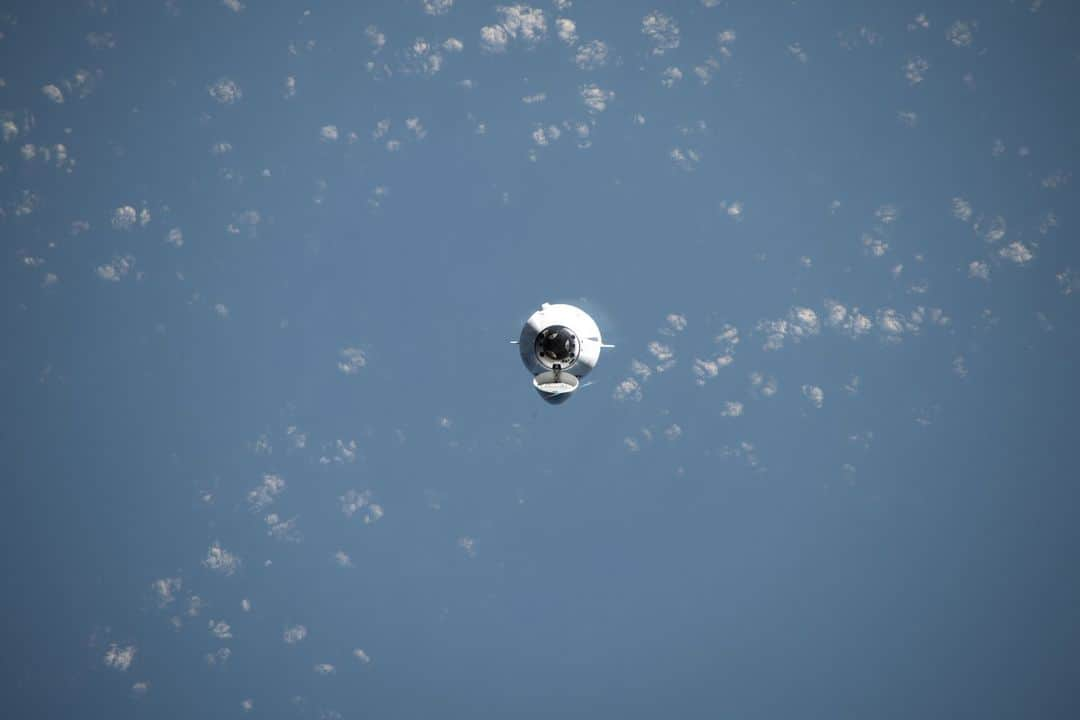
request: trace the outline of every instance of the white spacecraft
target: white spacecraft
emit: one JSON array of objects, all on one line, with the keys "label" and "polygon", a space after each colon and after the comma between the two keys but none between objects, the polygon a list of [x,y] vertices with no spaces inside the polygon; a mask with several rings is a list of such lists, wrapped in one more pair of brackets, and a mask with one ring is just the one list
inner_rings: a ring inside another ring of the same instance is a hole
[{"label": "white spacecraft", "polygon": [[603,344],[599,327],[586,312],[572,305],[543,303],[527,320],[517,341],[522,361],[533,377],[533,386],[545,401],[552,404],[564,403],[580,385],[581,379],[596,366],[602,348],[611,348],[615,346]]}]

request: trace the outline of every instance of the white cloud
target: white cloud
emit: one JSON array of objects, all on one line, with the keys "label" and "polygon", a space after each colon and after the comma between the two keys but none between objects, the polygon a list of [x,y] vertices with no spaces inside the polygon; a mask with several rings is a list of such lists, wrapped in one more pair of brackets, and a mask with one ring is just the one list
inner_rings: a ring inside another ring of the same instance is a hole
[{"label": "white cloud", "polygon": [[853,307],[850,311],[843,305],[828,298],[825,302],[826,312],[826,323],[828,327],[841,332],[853,338],[857,338],[869,333],[873,326],[873,322],[865,315],[861,313],[857,307]]},{"label": "white cloud", "polygon": [[246,713],[251,712],[254,708],[254,700],[249,698],[245,699],[241,702],[241,709]]},{"label": "white cloud", "polygon": [[490,53],[501,53],[505,51],[509,41],[510,37],[506,30],[501,26],[485,26],[481,28],[481,35],[480,44],[482,49]]},{"label": "white cloud", "polygon": [[135,265],[135,258],[129,254],[122,256],[114,256],[111,262],[101,265],[96,268],[96,273],[101,279],[112,282],[118,282],[123,278],[128,275]]},{"label": "white cloud", "polygon": [[778,391],[778,383],[775,377],[767,377],[760,372],[755,371],[751,373],[749,377],[752,389],[763,397],[769,398],[775,396]]},{"label": "white cloud", "polygon": [[545,92],[540,92],[534,94],[522,97],[522,102],[526,104],[534,104],[546,101],[547,96]]},{"label": "white cloud", "polygon": [[373,501],[371,491],[365,491],[361,492],[351,489],[340,497],[341,509],[347,518],[351,518],[358,512],[364,524],[372,524],[378,521],[384,514],[384,508]]},{"label": "white cloud", "polygon": [[910,85],[914,86],[923,82],[926,74],[930,67],[929,63],[924,58],[916,56],[908,60],[903,67],[905,77]]},{"label": "white cloud", "polygon": [[821,324],[817,314],[809,308],[796,306],[790,310],[786,319],[760,321],[757,326],[757,331],[766,335],[766,340],[763,350],[777,350],[782,348],[787,338],[791,338],[793,342],[797,342],[820,333]]},{"label": "white cloud", "polygon": [[456,38],[452,37],[444,41],[442,45],[443,49],[448,52],[460,52],[463,50],[464,46],[462,42]]},{"label": "white cloud", "polygon": [[263,475],[261,483],[247,494],[247,501],[253,511],[258,512],[274,502],[274,498],[283,492],[286,485],[285,481],[280,475],[269,473]]},{"label": "white cloud", "polygon": [[283,632],[283,641],[287,644],[294,645],[304,640],[308,634],[307,628],[303,625],[295,625],[297,626],[287,627]]},{"label": "white cloud", "polygon": [[227,622],[223,621],[218,621],[211,619],[208,626],[211,633],[217,638],[223,640],[232,638],[231,628]]},{"label": "white cloud", "polygon": [[615,96],[614,91],[603,90],[595,84],[589,84],[580,87],[580,95],[584,104],[589,111],[595,113],[603,112],[607,107],[607,103],[613,100]]},{"label": "white cloud", "polygon": [[802,385],[802,393],[813,406],[820,409],[823,405],[824,399],[824,391],[819,387],[811,385]]},{"label": "white cloud", "polygon": [[543,11],[526,5],[519,4],[510,6],[497,7],[496,11],[502,18],[501,25],[512,38],[521,40],[529,45],[534,45],[543,40],[547,32],[547,23]]},{"label": "white cloud", "polygon": [[634,378],[626,378],[617,385],[613,392],[613,398],[617,401],[623,401],[627,400],[638,401],[642,400],[642,394],[640,385]]},{"label": "white cloud", "polygon": [[128,230],[135,226],[138,220],[138,216],[135,208],[128,206],[122,206],[115,209],[112,216],[111,223],[114,230]]},{"label": "white cloud", "polygon": [[668,67],[662,74],[661,84],[666,88],[670,88],[682,80],[683,74],[681,70],[677,67]]},{"label": "white cloud", "polygon": [[61,104],[64,102],[64,97],[60,88],[52,84],[48,84],[42,87],[42,92],[52,103]]},{"label": "white cloud", "polygon": [[990,277],[990,269],[987,263],[983,261],[975,260],[968,265],[968,277],[988,281]]},{"label": "white cloud", "polygon": [[233,104],[239,101],[242,97],[242,92],[238,84],[234,81],[227,77],[222,77],[213,84],[208,87],[208,93],[217,101],[222,104]]},{"label": "white cloud", "polygon": [[608,45],[601,41],[597,40],[593,40],[579,46],[575,56],[575,62],[580,69],[585,70],[592,70],[602,67],[607,64],[610,51]]},{"label": "white cloud", "polygon": [[956,197],[952,199],[952,213],[955,218],[964,222],[969,222],[973,214],[973,209],[969,201],[961,197]]},{"label": "white cloud", "polygon": [[148,681],[141,681],[133,684],[131,690],[132,695],[137,698],[144,697],[149,692],[150,684]]},{"label": "white cloud", "polygon": [[435,16],[444,15],[448,13],[452,7],[454,0],[423,0],[422,4],[425,13]]},{"label": "white cloud", "polygon": [[103,661],[106,667],[123,672],[128,670],[134,659],[137,651],[135,645],[130,645],[122,646],[116,643],[110,643],[103,657]]},{"label": "white cloud", "polygon": [[241,13],[245,8],[244,3],[240,0],[222,0],[222,4],[230,10],[236,13]]},{"label": "white cloud", "polygon": [[335,667],[331,664],[327,663],[320,663],[322,664],[317,664],[313,667],[313,671],[317,674],[324,676],[328,676],[334,674],[336,671]]},{"label": "white cloud", "polygon": [[342,550],[338,550],[334,555],[333,558],[335,562],[339,567],[346,568],[353,568],[354,566],[350,556]]},{"label": "white cloud", "polygon": [[725,417],[738,417],[742,415],[744,408],[743,403],[736,401],[724,401],[721,415]]},{"label": "white cloud", "polygon": [[899,209],[895,205],[887,204],[881,206],[875,211],[875,215],[880,222],[885,225],[891,224],[895,222],[899,219],[900,213]]},{"label": "white cloud", "polygon": [[1080,273],[1073,271],[1070,267],[1066,267],[1064,270],[1056,274],[1056,277],[1061,293],[1065,295],[1070,295],[1076,292],[1080,292]]},{"label": "white cloud", "polygon": [[278,541],[297,543],[302,541],[302,535],[296,528],[296,518],[285,520],[275,513],[270,513],[264,519],[267,529],[267,535]]},{"label": "white cloud", "polygon": [[697,151],[691,148],[674,147],[669,153],[669,157],[674,164],[681,169],[687,172],[693,171],[700,162],[701,157]]},{"label": "white cloud", "polygon": [[951,25],[946,34],[947,39],[956,47],[970,47],[974,41],[974,31],[977,27],[977,23],[973,21],[962,21],[958,20]]},{"label": "white cloud", "polygon": [[209,653],[205,655],[205,661],[208,666],[224,665],[228,661],[231,656],[232,652],[228,647],[218,649],[218,650],[213,653]]},{"label": "white cloud", "polygon": [[371,662],[371,658],[369,656],[364,650],[360,648],[356,648],[353,652],[354,657],[363,664],[368,664]]},{"label": "white cloud", "polygon": [[371,48],[373,53],[378,53],[386,45],[387,39],[385,34],[374,25],[370,25],[365,28],[365,35]]},{"label": "white cloud", "polygon": [[916,16],[912,22],[908,24],[907,28],[909,31],[922,30],[929,28],[930,23],[925,13],[921,13]]},{"label": "white cloud", "polygon": [[799,42],[788,44],[787,49],[789,54],[798,61],[803,64],[808,63],[808,55]]},{"label": "white cloud", "polygon": [[320,130],[320,137],[323,142],[336,142],[339,138],[339,131],[337,126],[333,125],[325,125]]},{"label": "white cloud", "polygon": [[209,547],[206,558],[201,562],[204,566],[213,571],[225,576],[231,576],[237,571],[241,564],[240,559],[233,554],[223,548],[217,540]]},{"label": "white cloud", "polygon": [[561,41],[568,45],[572,45],[576,43],[578,39],[576,31],[576,25],[573,20],[562,18],[558,18],[555,23],[557,30],[557,35]]},{"label": "white cloud", "polygon": [[154,581],[151,586],[159,607],[163,608],[173,603],[176,595],[181,589],[182,585],[182,580],[179,576],[174,578],[163,578]]},{"label": "white cloud", "polygon": [[669,50],[673,50],[680,45],[680,33],[678,24],[672,17],[658,11],[654,11],[644,16],[642,22],[642,33],[649,38],[653,46],[651,51],[652,55],[662,55]]},{"label": "white cloud", "polygon": [[1003,258],[1020,265],[1024,265],[1032,260],[1034,256],[1031,250],[1026,246],[1018,241],[1014,241],[999,251],[999,255]]},{"label": "white cloud", "polygon": [[343,349],[339,353],[339,361],[337,365],[340,372],[347,375],[355,375],[366,366],[366,356],[364,352],[358,348],[348,347]]},{"label": "white cloud", "polygon": [[997,243],[1004,239],[1007,233],[1007,221],[1001,216],[993,217],[979,217],[974,226],[975,232],[982,237],[985,242],[990,243]]},{"label": "white cloud", "polygon": [[458,547],[463,550],[467,557],[471,558],[475,558],[477,553],[476,548],[476,540],[471,537],[465,536],[460,538],[457,543]]}]

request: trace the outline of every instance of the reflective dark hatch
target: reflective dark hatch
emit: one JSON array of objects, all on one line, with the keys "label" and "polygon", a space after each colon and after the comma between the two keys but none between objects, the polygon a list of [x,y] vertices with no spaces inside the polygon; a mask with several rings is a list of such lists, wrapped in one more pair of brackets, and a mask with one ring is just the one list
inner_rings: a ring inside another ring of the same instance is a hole
[{"label": "reflective dark hatch", "polygon": [[557,366],[561,369],[565,369],[571,366],[576,360],[580,351],[579,341],[575,333],[567,327],[559,325],[555,325],[546,328],[538,334],[534,346],[535,353],[538,360],[543,366],[549,369],[553,369]]}]

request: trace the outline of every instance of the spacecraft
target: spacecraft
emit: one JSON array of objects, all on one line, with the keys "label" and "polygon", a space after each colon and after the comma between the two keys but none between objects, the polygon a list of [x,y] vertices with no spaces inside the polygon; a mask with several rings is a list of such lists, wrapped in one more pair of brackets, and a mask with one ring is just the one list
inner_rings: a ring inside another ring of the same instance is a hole
[{"label": "spacecraft", "polygon": [[580,387],[582,378],[596,366],[602,348],[611,348],[615,346],[603,344],[599,327],[587,313],[573,305],[544,303],[527,320],[517,341],[522,361],[533,377],[533,386],[544,400],[551,404],[562,404]]}]

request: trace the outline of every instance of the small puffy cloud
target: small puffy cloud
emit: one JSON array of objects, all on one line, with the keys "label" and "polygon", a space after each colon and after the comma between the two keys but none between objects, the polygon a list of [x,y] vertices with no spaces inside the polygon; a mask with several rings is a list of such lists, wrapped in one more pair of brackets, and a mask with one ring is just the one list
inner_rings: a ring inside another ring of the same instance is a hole
[{"label": "small puffy cloud", "polygon": [[225,105],[230,105],[239,101],[242,97],[242,92],[238,84],[228,77],[222,77],[207,88],[209,94],[218,102]]},{"label": "small puffy cloud", "polygon": [[897,119],[904,127],[913,128],[919,124],[919,117],[917,113],[913,111],[898,111],[897,115]]},{"label": "small puffy cloud", "polygon": [[757,326],[757,331],[766,335],[766,341],[763,350],[777,350],[783,347],[786,339],[790,338],[793,342],[797,342],[820,333],[821,323],[816,313],[810,308],[796,306],[790,310],[786,319],[760,321]]},{"label": "small puffy cloud", "polygon": [[183,233],[180,228],[171,228],[166,237],[165,242],[168,244],[178,248],[183,246],[184,242]]},{"label": "small puffy cloud", "polygon": [[148,681],[141,681],[133,684],[131,688],[131,693],[133,697],[138,698],[144,697],[149,692],[150,684]]},{"label": "small puffy cloud", "polygon": [[990,269],[988,264],[984,261],[974,260],[968,264],[968,278],[978,279],[986,281],[990,280]]},{"label": "small puffy cloud", "polygon": [[247,501],[252,511],[257,512],[263,509],[274,502],[274,498],[283,492],[286,486],[285,480],[280,475],[269,473],[263,475],[262,480],[258,486],[248,492],[247,497]]},{"label": "small puffy cloud", "polygon": [[835,301],[830,299],[825,301],[826,313],[826,325],[830,328],[841,332],[853,338],[857,338],[869,333],[873,326],[873,322],[856,307],[850,309]]},{"label": "small puffy cloud", "polygon": [[610,52],[608,45],[601,41],[597,40],[593,40],[579,46],[575,55],[575,62],[579,69],[586,70],[592,70],[602,67],[607,64]]},{"label": "small puffy cloud", "polygon": [[58,104],[62,104],[64,101],[64,96],[60,88],[52,84],[48,84],[42,87],[42,92],[49,101]]},{"label": "small puffy cloud", "polygon": [[130,206],[121,206],[114,210],[111,220],[112,227],[116,230],[129,230],[137,224],[138,220],[138,214],[134,207]]},{"label": "small puffy cloud", "polygon": [[211,619],[208,626],[212,635],[217,638],[223,640],[232,638],[231,627],[226,621],[219,621]]},{"label": "small puffy cloud", "polygon": [[296,529],[296,518],[285,520],[275,513],[270,513],[264,519],[267,529],[267,535],[278,541],[298,543],[302,541],[302,534]]},{"label": "small puffy cloud", "polygon": [[475,558],[477,553],[476,548],[476,540],[471,537],[465,536],[458,539],[457,545],[470,559]]},{"label": "small puffy cloud", "polygon": [[240,0],[222,0],[222,4],[227,8],[235,13],[239,13],[243,11],[246,7],[244,3]]},{"label": "small puffy cloud", "polygon": [[122,672],[127,671],[131,665],[135,657],[137,651],[135,645],[120,645],[116,643],[110,643],[103,657],[103,661],[106,667]]},{"label": "small puffy cloud", "polygon": [[900,213],[899,209],[895,205],[887,204],[879,207],[875,212],[875,216],[881,224],[888,225],[894,223],[899,219]]},{"label": "small puffy cloud", "polygon": [[688,324],[687,318],[683,315],[678,313],[671,313],[665,318],[667,326],[660,329],[660,333],[667,335],[674,335],[685,330]]},{"label": "small puffy cloud", "polygon": [[736,401],[725,401],[720,414],[725,417],[738,417],[742,415],[744,408],[743,403]]},{"label": "small puffy cloud", "polygon": [[335,562],[339,567],[346,568],[353,568],[354,566],[350,556],[342,550],[338,550],[333,556]]},{"label": "small puffy cloud", "polygon": [[559,39],[567,45],[572,45],[576,43],[578,39],[576,31],[576,25],[573,20],[565,18],[558,18],[555,23]]},{"label": "small puffy cloud", "polygon": [[206,654],[204,657],[205,661],[208,666],[218,666],[226,664],[231,656],[232,652],[229,648],[221,648],[214,652]]},{"label": "small puffy cloud", "polygon": [[135,259],[131,254],[120,256],[115,256],[109,263],[101,265],[96,268],[96,273],[101,279],[112,282],[118,282],[123,278],[127,276],[135,266]]},{"label": "small puffy cloud", "polygon": [[307,628],[303,625],[297,625],[285,628],[283,632],[283,641],[289,645],[294,645],[304,640],[308,634]]},{"label": "small puffy cloud", "polygon": [[359,513],[364,524],[373,524],[383,517],[384,509],[378,504],[374,502],[370,491],[359,492],[350,488],[344,495],[340,496],[341,510],[346,517],[350,518]]},{"label": "small puffy cloud", "polygon": [[954,46],[963,48],[970,47],[974,41],[974,31],[977,27],[976,21],[962,21],[958,20],[951,25],[946,34],[947,38]]},{"label": "small puffy cloud", "polygon": [[366,366],[366,356],[363,351],[357,348],[348,347],[343,349],[339,353],[339,361],[337,365],[339,371],[346,375],[355,375]]},{"label": "small puffy cloud", "polygon": [[663,372],[674,366],[675,362],[675,355],[673,350],[670,346],[654,340],[649,343],[648,348],[650,352],[656,359],[658,363],[655,369],[658,373]]},{"label": "small puffy cloud", "polygon": [[494,26],[485,26],[481,28],[481,32],[480,45],[483,50],[490,53],[502,53],[506,50],[510,37],[506,30],[501,26],[498,25]]},{"label": "small puffy cloud", "polygon": [[812,385],[802,385],[802,393],[807,400],[816,408],[820,409],[823,405],[824,399],[824,392],[820,387]]},{"label": "small puffy cloud", "polygon": [[251,712],[254,708],[254,703],[253,699],[248,698],[241,701],[241,706],[242,710],[246,713]]},{"label": "small puffy cloud", "polygon": [[319,675],[326,676],[333,675],[336,671],[335,667],[331,664],[327,663],[316,664],[313,668],[314,672]]},{"label": "small puffy cloud", "polygon": [[767,398],[775,396],[778,391],[778,383],[775,377],[766,377],[763,373],[755,371],[751,373],[749,377],[752,390],[761,396]]},{"label": "small puffy cloud", "polygon": [[999,256],[1020,265],[1028,264],[1034,257],[1032,250],[1019,241],[1015,241],[1000,249]]},{"label": "small puffy cloud", "polygon": [[910,59],[904,64],[903,69],[905,77],[910,85],[914,86],[923,82],[930,66],[928,61],[921,57],[916,56]]},{"label": "small puffy cloud", "polygon": [[443,42],[442,47],[446,52],[461,52],[464,48],[462,41],[452,37]]},{"label": "small puffy cloud", "polygon": [[652,45],[651,54],[656,55],[662,55],[669,50],[673,50],[680,45],[680,31],[677,22],[670,16],[658,11],[653,11],[643,17],[641,31],[650,41]]},{"label": "small puffy cloud", "polygon": [[152,583],[151,587],[157,603],[161,609],[171,604],[175,601],[176,595],[181,589],[182,585],[182,580],[179,576],[172,578],[164,578],[156,580]]},{"label": "small puffy cloud", "polygon": [[371,658],[369,656],[364,650],[360,648],[353,649],[353,655],[357,660],[363,664],[368,664],[371,662]]},{"label": "small puffy cloud", "polygon": [[795,59],[802,64],[806,64],[809,58],[807,53],[802,47],[800,43],[796,42],[788,45],[787,48],[789,54]]},{"label": "small puffy cloud", "polygon": [[377,26],[370,25],[365,28],[364,35],[372,49],[373,53],[377,53],[386,45],[387,39],[385,34]]},{"label": "small puffy cloud", "polygon": [[1056,274],[1056,279],[1062,295],[1070,295],[1076,292],[1080,292],[1080,274],[1068,267],[1067,266],[1064,270]]},{"label": "small puffy cloud", "polygon": [[534,45],[545,38],[547,31],[547,23],[543,11],[526,5],[518,4],[510,6],[499,7],[495,9],[502,19],[502,26],[510,36],[516,39],[520,39],[528,45]]},{"label": "small puffy cloud", "polygon": [[454,0],[422,0],[422,5],[425,13],[429,15],[438,16],[447,14],[453,6]]},{"label": "small puffy cloud", "polygon": [[673,423],[664,430],[664,435],[669,441],[673,441],[679,438],[683,433],[682,428],[677,424]]},{"label": "small puffy cloud", "polygon": [[953,217],[965,223],[970,221],[973,215],[973,209],[971,203],[962,197],[954,197],[951,204]]},{"label": "small puffy cloud", "polygon": [[547,95],[543,92],[539,92],[534,94],[522,97],[522,102],[526,104],[534,104],[538,103],[543,102],[547,99]]},{"label": "small puffy cloud", "polygon": [[326,125],[321,128],[319,133],[320,139],[324,142],[337,142],[339,138],[339,131],[337,126],[333,125]]},{"label": "small puffy cloud", "polygon": [[231,576],[239,569],[241,562],[239,558],[222,547],[218,541],[214,541],[209,548],[207,554],[202,563],[207,568],[224,576]]},{"label": "small puffy cloud", "polygon": [[690,172],[694,170],[700,162],[701,158],[700,154],[695,150],[691,148],[674,147],[667,155],[675,165],[686,172]]},{"label": "small puffy cloud", "polygon": [[626,378],[617,384],[613,392],[613,398],[617,401],[624,401],[628,400],[635,401],[641,401],[642,395],[640,384],[633,378]]},{"label": "small puffy cloud", "polygon": [[535,144],[542,147],[547,146],[551,143],[558,140],[561,135],[561,131],[558,127],[553,125],[546,127],[539,125],[534,128],[531,136]]},{"label": "small puffy cloud", "polygon": [[583,102],[589,112],[596,113],[602,112],[607,109],[607,104],[614,99],[615,95],[614,91],[604,90],[595,84],[589,84],[581,87],[579,92]]},{"label": "small puffy cloud", "polygon": [[670,88],[682,80],[683,74],[681,70],[677,67],[667,67],[662,74],[661,84],[666,88]]}]

